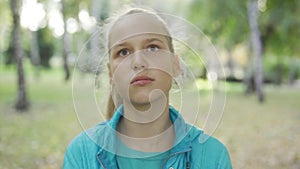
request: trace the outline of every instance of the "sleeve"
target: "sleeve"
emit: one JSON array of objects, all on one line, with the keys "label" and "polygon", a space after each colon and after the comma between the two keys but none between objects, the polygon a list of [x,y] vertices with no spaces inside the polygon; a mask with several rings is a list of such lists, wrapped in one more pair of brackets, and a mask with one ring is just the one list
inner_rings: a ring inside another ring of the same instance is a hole
[{"label": "sleeve", "polygon": [[227,147],[224,147],[222,152],[221,153],[219,162],[218,167],[218,169],[232,169],[232,166],[229,154],[226,148]]},{"label": "sleeve", "polygon": [[78,137],[77,137],[69,144],[66,150],[65,157],[64,155],[63,167],[61,168],[66,169],[80,169],[84,168],[83,164],[82,155],[82,148],[81,139]]},{"label": "sleeve", "polygon": [[201,145],[203,149],[203,156],[201,160],[201,168],[218,169],[232,169],[232,166],[229,154],[227,149],[225,145],[215,138],[210,136],[209,137],[206,141],[199,145]]}]

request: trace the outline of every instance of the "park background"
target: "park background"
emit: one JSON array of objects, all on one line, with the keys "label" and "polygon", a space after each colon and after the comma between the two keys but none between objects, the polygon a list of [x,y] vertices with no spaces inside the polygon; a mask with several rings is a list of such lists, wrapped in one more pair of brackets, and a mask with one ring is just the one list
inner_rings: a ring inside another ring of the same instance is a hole
[{"label": "park background", "polygon": [[[300,39],[300,0],[245,0],[241,1],[227,0],[189,0],[185,1],[175,0],[160,1],[156,0],[143,1],[135,0],[112,1],[106,0],[1,0],[0,5],[0,32],[1,36],[0,43],[0,169],[41,168],[61,168],[64,154],[67,145],[77,134],[83,131],[82,127],[78,120],[73,102],[72,87],[72,78],[74,70],[82,72],[82,84],[89,84],[89,78],[99,71],[95,67],[93,58],[86,58],[80,66],[75,67],[77,58],[86,42],[98,26],[104,23],[105,19],[125,4],[134,4],[153,8],[158,11],[175,15],[184,18],[203,32],[214,45],[220,55],[220,60],[226,76],[221,76],[216,72],[219,81],[226,82],[226,100],[222,120],[213,135],[222,141],[228,148],[234,168],[278,168],[296,169],[300,168],[300,49],[299,45]],[[207,85],[212,76],[206,70],[205,65],[189,65],[194,70],[199,70],[196,76],[203,85]],[[203,94],[200,105],[209,106],[211,101],[210,97]],[[77,93],[85,95],[86,89],[80,87]],[[208,92],[209,88],[201,88],[200,93]],[[91,41],[90,49],[94,49]]]}]

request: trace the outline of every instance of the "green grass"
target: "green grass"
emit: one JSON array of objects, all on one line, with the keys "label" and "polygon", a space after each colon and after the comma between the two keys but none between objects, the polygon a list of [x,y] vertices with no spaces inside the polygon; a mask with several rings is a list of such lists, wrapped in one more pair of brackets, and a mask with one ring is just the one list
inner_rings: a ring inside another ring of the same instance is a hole
[{"label": "green grass", "polygon": [[15,168],[60,168],[62,162],[65,149],[68,143],[81,129],[75,114],[72,101],[71,84],[72,83],[63,81],[63,74],[58,71],[42,71],[38,79],[32,76],[31,72],[27,72],[28,78],[26,82],[29,96],[31,104],[30,111],[21,113],[14,110],[13,107],[16,96],[16,79],[13,71],[8,71],[2,70],[0,73],[0,156],[0,168],[8,169]]},{"label": "green grass", "polygon": [[[29,168],[60,168],[62,164],[65,149],[72,138],[82,131],[75,112],[72,97],[72,86],[71,82],[64,82],[63,78],[63,74],[61,70],[56,70],[48,71],[42,70],[38,79],[33,76],[34,72],[30,69],[26,72],[28,93],[31,104],[31,110],[25,113],[19,113],[14,110],[13,106],[16,96],[16,81],[14,69],[7,70],[1,67],[0,72],[0,169]],[[300,168],[300,146],[299,142],[300,138],[300,92],[299,88],[281,87],[280,88],[269,86],[265,87],[266,101],[264,104],[258,104],[254,95],[245,97],[242,93],[242,86],[238,84],[227,84],[228,91],[226,99],[225,111],[222,119],[214,135],[227,145],[235,168]],[[205,93],[201,99],[201,105],[206,108],[210,103],[210,95]],[[86,84],[76,92],[83,96],[87,95]],[[88,112],[93,110],[89,103],[85,103],[84,110]],[[87,114],[87,120],[91,119],[94,114]],[[87,83],[88,79],[80,81],[83,84]]]},{"label": "green grass", "polygon": [[263,104],[258,104],[256,96],[245,97],[238,93],[229,93],[227,98],[225,110],[221,123],[216,132],[216,136],[224,142],[228,146],[233,162],[235,168],[262,168],[295,169],[300,167],[300,146],[299,142],[300,138],[300,92],[299,88],[292,88],[285,86],[278,88],[279,87],[265,86],[266,102]]}]

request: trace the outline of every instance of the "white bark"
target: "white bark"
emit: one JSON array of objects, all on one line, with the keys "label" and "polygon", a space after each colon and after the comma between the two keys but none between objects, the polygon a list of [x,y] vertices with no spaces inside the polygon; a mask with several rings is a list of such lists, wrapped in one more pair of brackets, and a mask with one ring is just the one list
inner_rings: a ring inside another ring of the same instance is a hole
[{"label": "white bark", "polygon": [[28,109],[29,107],[29,103],[27,99],[26,91],[24,74],[23,65],[23,53],[21,45],[21,39],[20,24],[19,5],[19,1],[17,0],[11,0],[10,4],[13,17],[13,29],[12,33],[13,43],[13,50],[14,58],[15,56],[17,62],[18,80],[18,90],[17,101],[15,105],[15,108],[20,111],[23,111]]},{"label": "white bark", "polygon": [[262,102],[264,101],[264,97],[262,89],[263,87],[263,82],[262,63],[262,45],[260,37],[260,33],[258,25],[258,2],[254,0],[250,0],[249,4],[248,5],[248,13],[250,29],[251,33],[251,37],[252,47],[254,55],[255,61],[255,87],[258,97],[259,101]]}]

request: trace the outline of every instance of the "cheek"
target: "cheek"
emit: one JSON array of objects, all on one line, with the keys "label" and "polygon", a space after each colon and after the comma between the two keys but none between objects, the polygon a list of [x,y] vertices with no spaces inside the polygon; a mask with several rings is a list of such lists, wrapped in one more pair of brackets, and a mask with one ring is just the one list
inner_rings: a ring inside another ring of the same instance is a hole
[{"label": "cheek", "polygon": [[111,70],[111,75],[113,84],[116,84],[119,89],[120,87],[120,85],[125,85],[129,83],[131,76],[130,69],[127,63],[126,62],[114,61],[111,65],[112,69]]},{"label": "cheek", "polygon": [[173,79],[171,75],[166,72],[162,71],[161,72],[160,70],[158,75],[162,78],[158,78],[160,79],[159,85],[163,88],[164,91],[169,91],[171,87]]},{"label": "cheek", "polygon": [[173,80],[172,76],[168,75],[167,74],[166,80],[167,78],[166,82],[166,86],[168,89],[169,91],[171,88]]},{"label": "cheek", "polygon": [[148,59],[149,63],[149,67],[150,67],[154,69],[160,70],[170,75],[174,74],[173,73],[173,55],[169,52],[163,51],[165,52],[160,52],[154,55]]},{"label": "cheek", "polygon": [[110,62],[111,72],[112,77],[118,74],[123,70],[120,69],[124,69],[120,61],[115,60],[115,61]]}]

